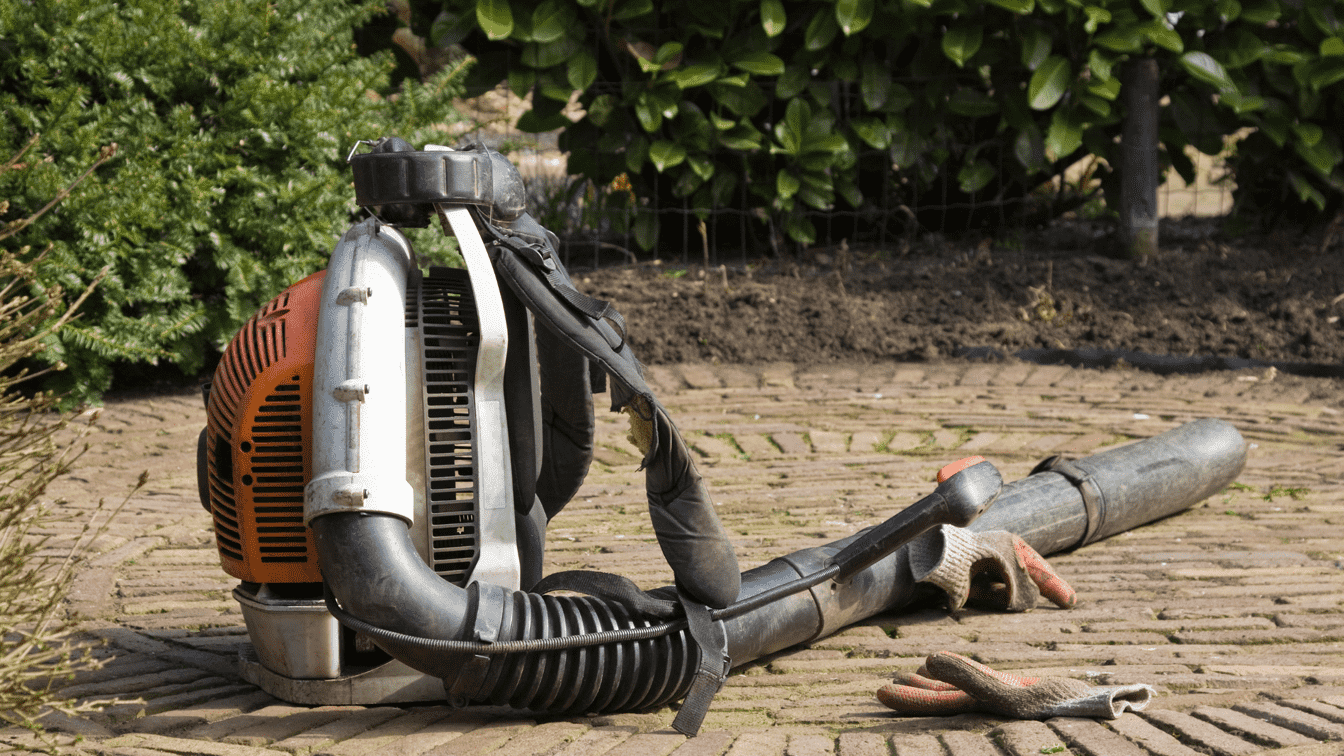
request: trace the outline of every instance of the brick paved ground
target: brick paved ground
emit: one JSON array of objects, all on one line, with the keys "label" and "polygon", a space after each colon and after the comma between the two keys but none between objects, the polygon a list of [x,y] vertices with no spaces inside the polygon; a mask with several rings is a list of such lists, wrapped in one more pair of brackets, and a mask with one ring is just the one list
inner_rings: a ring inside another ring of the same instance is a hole
[{"label": "brick paved ground", "polygon": [[[116,756],[207,754],[211,756],[446,756],[450,754],[725,754],[951,755],[1093,754],[1334,755],[1344,753],[1344,426],[1340,384],[1242,373],[1166,378],[1125,370],[1093,371],[1027,365],[953,363],[799,369],[787,364],[746,367],[692,365],[651,368],[651,380],[697,453],[745,567],[876,524],[925,492],[938,466],[969,453],[984,454],[1015,480],[1049,452],[1084,454],[1207,415],[1231,420],[1255,446],[1237,484],[1189,512],[1050,560],[1081,594],[1078,608],[1005,615],[970,611],[953,618],[934,606],[872,619],[806,648],[795,648],[734,670],[698,738],[688,740],[669,729],[673,710],[555,720],[497,708],[294,706],[274,699],[239,679],[235,660],[247,637],[195,492],[194,441],[205,417],[197,396],[171,396],[109,404],[82,467],[53,491],[87,510],[100,495],[114,500],[148,466],[152,482],[115,521],[79,581],[72,603],[102,640],[106,667],[65,682],[64,693],[86,701],[115,700],[99,713],[50,723],[81,738],[78,748]],[[916,668],[925,654],[938,649],[958,650],[998,668],[1073,676],[1103,683],[1149,682],[1161,692],[1149,711],[1110,722],[1073,719],[1012,723],[988,717],[900,718],[889,715],[871,694],[893,671]],[[580,494],[549,531],[549,570],[586,567],[624,573],[649,588],[670,581],[645,515],[643,486],[619,416],[602,416],[596,468]],[[28,741],[16,731],[0,731],[3,741],[23,747]],[[54,547],[73,534],[57,531]]]}]

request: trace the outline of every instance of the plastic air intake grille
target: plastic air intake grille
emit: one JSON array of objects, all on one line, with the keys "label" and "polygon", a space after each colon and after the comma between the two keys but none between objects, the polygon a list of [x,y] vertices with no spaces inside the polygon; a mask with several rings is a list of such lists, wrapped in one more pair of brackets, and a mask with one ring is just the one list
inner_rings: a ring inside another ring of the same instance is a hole
[{"label": "plastic air intake grille", "polygon": [[478,319],[468,276],[465,270],[436,268],[422,281],[420,290],[408,299],[408,325],[421,328],[423,384],[422,393],[425,432],[427,499],[429,522],[430,566],[445,580],[464,586],[478,555],[477,508],[474,442],[476,435],[473,396],[473,385],[479,336]]},{"label": "plastic air intake grille", "polygon": [[266,396],[251,421],[251,476],[244,476],[244,485],[250,477],[257,545],[260,562],[307,562],[311,557],[303,516],[305,473],[302,428],[305,399],[303,388],[298,380],[276,386],[275,392]]},{"label": "plastic air intake grille", "polygon": [[260,583],[308,583],[321,581],[311,537],[303,524],[303,489],[310,467],[311,400],[312,368],[317,314],[323,274],[319,273],[298,282],[261,308],[242,328],[225,351],[213,377],[208,409],[207,459],[210,505],[221,562],[226,572],[241,580]]}]

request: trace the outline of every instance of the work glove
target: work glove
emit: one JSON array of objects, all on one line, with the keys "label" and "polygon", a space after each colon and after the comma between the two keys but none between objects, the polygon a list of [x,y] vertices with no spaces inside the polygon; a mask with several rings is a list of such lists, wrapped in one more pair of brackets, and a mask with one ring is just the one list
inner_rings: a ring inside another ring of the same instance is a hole
[{"label": "work glove", "polygon": [[1076,593],[1029,544],[1015,534],[1002,530],[979,533],[949,525],[928,531],[911,542],[906,552],[911,574],[916,581],[935,585],[947,593],[949,609],[956,612],[970,601],[995,609],[1019,612],[1035,607],[1037,592],[1061,608],[1070,609],[1076,604]]},{"label": "work glove", "polygon": [[1116,719],[1127,710],[1139,711],[1146,707],[1155,691],[1147,684],[1111,686],[1094,686],[1076,679],[1059,677],[1025,677],[999,672],[962,656],[942,650],[929,656],[918,672],[899,674],[893,682],[879,689],[876,696],[883,704],[903,714],[945,716],[974,712],[988,713],[1010,718],[1041,720],[1060,716]]}]

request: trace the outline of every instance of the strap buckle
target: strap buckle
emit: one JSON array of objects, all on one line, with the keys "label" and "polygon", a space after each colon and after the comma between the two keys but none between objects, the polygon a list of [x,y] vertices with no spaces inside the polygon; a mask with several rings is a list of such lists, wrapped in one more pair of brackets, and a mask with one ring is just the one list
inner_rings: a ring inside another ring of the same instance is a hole
[{"label": "strap buckle", "polygon": [[689,737],[694,737],[699,731],[715,696],[726,682],[732,663],[727,651],[727,639],[721,621],[713,621],[709,608],[691,598],[682,590],[678,588],[678,595],[686,615],[689,634],[698,647],[701,657],[698,669],[680,709],[672,724],[673,729]]},{"label": "strap buckle", "polygon": [[543,245],[533,242],[526,241],[519,237],[505,234],[501,236],[498,240],[524,257],[533,265],[549,272],[556,270],[556,263],[549,249]]}]

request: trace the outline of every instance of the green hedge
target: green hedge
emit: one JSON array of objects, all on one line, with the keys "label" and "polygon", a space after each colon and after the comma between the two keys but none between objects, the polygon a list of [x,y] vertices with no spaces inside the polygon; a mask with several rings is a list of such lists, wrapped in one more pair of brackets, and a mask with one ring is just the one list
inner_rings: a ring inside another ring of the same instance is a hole
[{"label": "green hedge", "polygon": [[338,0],[0,0],[0,154],[11,154],[37,132],[43,157],[0,177],[0,192],[11,199],[10,216],[21,216],[41,206],[111,142],[118,145],[117,155],[61,206],[37,222],[24,236],[27,258],[51,246],[37,268],[37,292],[56,285],[77,293],[107,264],[111,270],[76,319],[49,342],[40,359],[70,365],[55,388],[79,399],[97,396],[109,386],[116,370],[139,364],[172,364],[189,376],[201,370],[257,307],[292,282],[321,267],[355,209],[346,155],[356,141],[396,133],[417,143],[449,139],[436,126],[456,120],[451,102],[460,89],[464,66],[451,67],[421,86],[409,81],[399,93],[390,92],[391,54],[360,57],[354,49],[353,30],[382,10],[380,4]]},{"label": "green hedge", "polygon": [[[1115,164],[1121,125],[1121,71],[1130,58],[1157,58],[1170,104],[1162,109],[1163,158],[1190,181],[1194,173],[1185,145],[1218,154],[1226,138],[1249,126],[1257,134],[1234,159],[1243,207],[1296,197],[1320,210],[1337,203],[1344,188],[1340,135],[1344,128],[1344,45],[1339,4],[1333,0],[672,0],[546,0],[538,4],[503,0],[441,0],[430,36],[439,45],[461,44],[481,60],[472,77],[483,86],[506,79],[515,92],[533,94],[533,108],[518,120],[520,130],[565,129],[561,146],[570,149],[570,170],[603,185],[628,171],[641,198],[671,194],[698,208],[737,206],[773,218],[800,244],[816,239],[810,211],[853,210],[871,213],[885,192],[906,203],[920,192],[940,203],[1025,207],[1023,200],[1046,179],[1089,152]],[[637,202],[632,231],[646,250],[658,242],[658,215]],[[572,125],[560,112],[576,90],[585,116]],[[900,168],[893,180],[885,171],[892,162]]]}]

